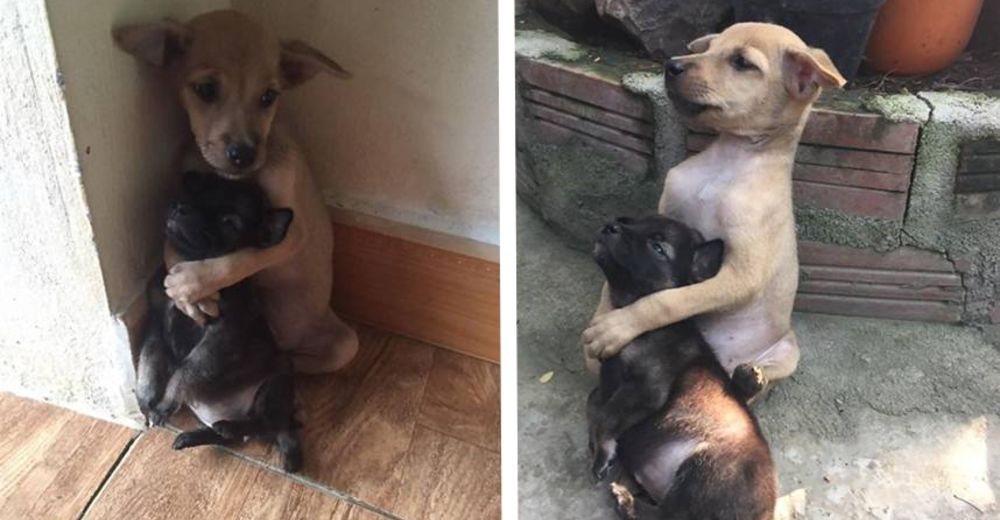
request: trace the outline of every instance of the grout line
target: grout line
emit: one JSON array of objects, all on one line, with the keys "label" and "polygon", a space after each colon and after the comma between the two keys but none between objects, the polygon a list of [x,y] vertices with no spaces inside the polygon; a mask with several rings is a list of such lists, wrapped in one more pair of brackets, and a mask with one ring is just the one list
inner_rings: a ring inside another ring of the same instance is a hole
[{"label": "grout line", "polygon": [[[212,445],[216,448],[246,462],[253,464],[279,476],[284,477],[343,501],[370,511],[392,520],[406,520],[388,511],[348,494],[301,475],[288,473],[278,467],[229,447],[221,445]],[[184,430],[168,424],[162,428],[177,434]]]},{"label": "grout line", "polygon": [[145,432],[139,430],[138,434],[132,437],[118,455],[116,459],[105,475],[95,491],[90,497],[78,516],[76,520],[82,520],[90,511],[93,506],[100,498],[121,466],[126,457],[130,454],[139,439]]},{"label": "grout line", "polygon": [[464,444],[498,455],[500,455],[500,451],[495,449],[486,447],[467,440],[450,433],[442,431],[419,420],[416,421],[416,426],[433,432]]}]

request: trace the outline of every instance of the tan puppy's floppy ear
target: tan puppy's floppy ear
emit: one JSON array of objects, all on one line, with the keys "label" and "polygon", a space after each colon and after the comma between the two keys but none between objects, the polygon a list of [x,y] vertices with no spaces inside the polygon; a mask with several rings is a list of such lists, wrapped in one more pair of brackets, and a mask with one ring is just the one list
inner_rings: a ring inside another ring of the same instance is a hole
[{"label": "tan puppy's floppy ear", "polygon": [[190,33],[184,25],[169,18],[159,22],[144,24],[130,25],[113,29],[112,35],[118,47],[141,60],[158,67],[163,67],[172,63],[174,59],[182,55],[190,43]]},{"label": "tan puppy's floppy ear", "polygon": [[787,50],[785,56],[785,81],[789,94],[798,99],[805,99],[811,97],[820,87],[842,87],[846,82],[824,50],[816,48],[808,48],[807,50],[791,49]]},{"label": "tan puppy's floppy ear", "polygon": [[716,34],[708,34],[692,41],[687,44],[687,49],[693,53],[703,53],[707,51],[712,40],[719,36]]},{"label": "tan puppy's floppy ear", "polygon": [[298,40],[284,39],[281,42],[281,50],[280,63],[283,87],[290,88],[297,86],[309,80],[319,72],[325,72],[341,79],[349,79],[351,74],[334,61],[309,45]]}]

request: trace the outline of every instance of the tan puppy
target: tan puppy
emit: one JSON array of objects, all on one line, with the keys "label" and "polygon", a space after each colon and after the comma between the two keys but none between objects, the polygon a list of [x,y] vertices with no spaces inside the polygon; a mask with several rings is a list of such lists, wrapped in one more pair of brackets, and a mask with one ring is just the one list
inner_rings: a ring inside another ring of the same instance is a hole
[{"label": "tan puppy", "polygon": [[672,59],[666,65],[667,88],[676,108],[695,123],[721,134],[707,149],[669,170],[657,211],[701,231],[707,239],[722,239],[726,245],[723,264],[717,276],[699,284],[661,291],[620,309],[610,310],[606,285],[596,315],[582,336],[589,369],[595,370],[601,358],[612,355],[638,335],[693,316],[724,367],[731,373],[742,364],[741,373],[750,370],[756,385],[791,375],[798,363],[799,349],[789,321],[799,278],[791,183],[794,155],[811,106],[823,87],[839,87],[846,83],[824,51],[809,47],[791,31],[777,25],[740,22],[721,33],[699,38],[688,45],[693,54]]},{"label": "tan puppy", "polygon": [[185,158],[185,169],[210,170],[230,179],[251,178],[263,188],[272,207],[290,207],[295,215],[284,241],[268,249],[244,249],[224,257],[194,262],[180,262],[168,246],[164,256],[170,271],[164,282],[168,296],[188,315],[199,321],[216,312],[212,297],[220,290],[251,276],[261,292],[268,320],[280,347],[292,350],[296,368],[305,372],[321,372],[339,369],[352,359],[358,349],[357,335],[332,312],[330,305],[332,282],[332,224],[318,188],[298,147],[275,120],[278,95],[284,90],[295,87],[322,71],[344,79],[350,75],[336,63],[302,42],[279,39],[257,22],[235,11],[217,11],[198,16],[185,24],[169,21],[123,27],[113,31],[118,46],[147,63],[163,68],[187,113],[194,139]]}]

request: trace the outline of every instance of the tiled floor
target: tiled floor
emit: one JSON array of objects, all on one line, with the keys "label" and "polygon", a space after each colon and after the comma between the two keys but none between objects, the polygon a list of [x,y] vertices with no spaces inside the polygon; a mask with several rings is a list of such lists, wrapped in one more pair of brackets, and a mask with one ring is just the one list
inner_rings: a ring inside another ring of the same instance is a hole
[{"label": "tiled floor", "polygon": [[[303,435],[306,464],[301,476],[289,477],[276,469],[277,457],[267,445],[249,444],[233,451],[216,448],[196,448],[181,452],[170,450],[173,434],[163,430],[149,431],[131,442],[134,432],[42,404],[11,397],[0,397],[0,415],[23,414],[30,418],[0,436],[0,512],[16,505],[19,518],[76,518],[87,508],[83,518],[376,518],[433,519],[500,518],[499,393],[498,366],[407,339],[361,327],[362,350],[357,360],[339,374],[299,378],[299,397],[305,414]],[[191,419],[182,417],[176,423],[186,427]],[[110,469],[110,477],[98,494],[98,490]],[[55,439],[66,429],[66,440]]]}]

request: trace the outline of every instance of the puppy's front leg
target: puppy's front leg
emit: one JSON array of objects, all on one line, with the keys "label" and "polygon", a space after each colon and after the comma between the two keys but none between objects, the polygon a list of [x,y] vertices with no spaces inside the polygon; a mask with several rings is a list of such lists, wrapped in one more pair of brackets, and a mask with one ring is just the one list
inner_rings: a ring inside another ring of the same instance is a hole
[{"label": "puppy's front leg", "polygon": [[159,318],[153,315],[150,319],[141,348],[137,368],[137,381],[136,394],[140,409],[151,425],[156,426],[162,426],[167,418],[158,413],[157,408],[163,397],[175,365],[173,358],[161,335],[161,325],[153,322]]},{"label": "puppy's front leg", "polygon": [[301,250],[308,238],[307,228],[297,218],[290,223],[286,236],[276,245],[262,249],[246,248],[231,254],[206,260],[182,262],[172,267],[164,282],[167,295],[172,299],[179,302],[195,303],[203,300],[219,290],[237,283],[267,268],[287,261]]},{"label": "puppy's front leg", "polygon": [[762,291],[765,284],[773,275],[775,264],[770,261],[766,237],[770,236],[762,224],[759,229],[749,226],[734,230],[726,240],[726,251],[721,268],[715,276],[699,283],[678,288],[666,289],[647,296],[626,307],[616,309],[594,318],[584,335],[585,350],[588,356],[603,359],[617,354],[623,347],[642,333],[660,328],[704,313],[730,309],[746,302]]},{"label": "puppy's front leg", "polygon": [[[591,320],[612,310],[612,305],[610,299],[609,287],[606,280],[602,286],[600,298],[598,305]],[[583,349],[585,365],[589,372],[596,374],[599,373],[601,364],[599,359],[588,355],[586,340],[581,340],[581,344]]]}]

